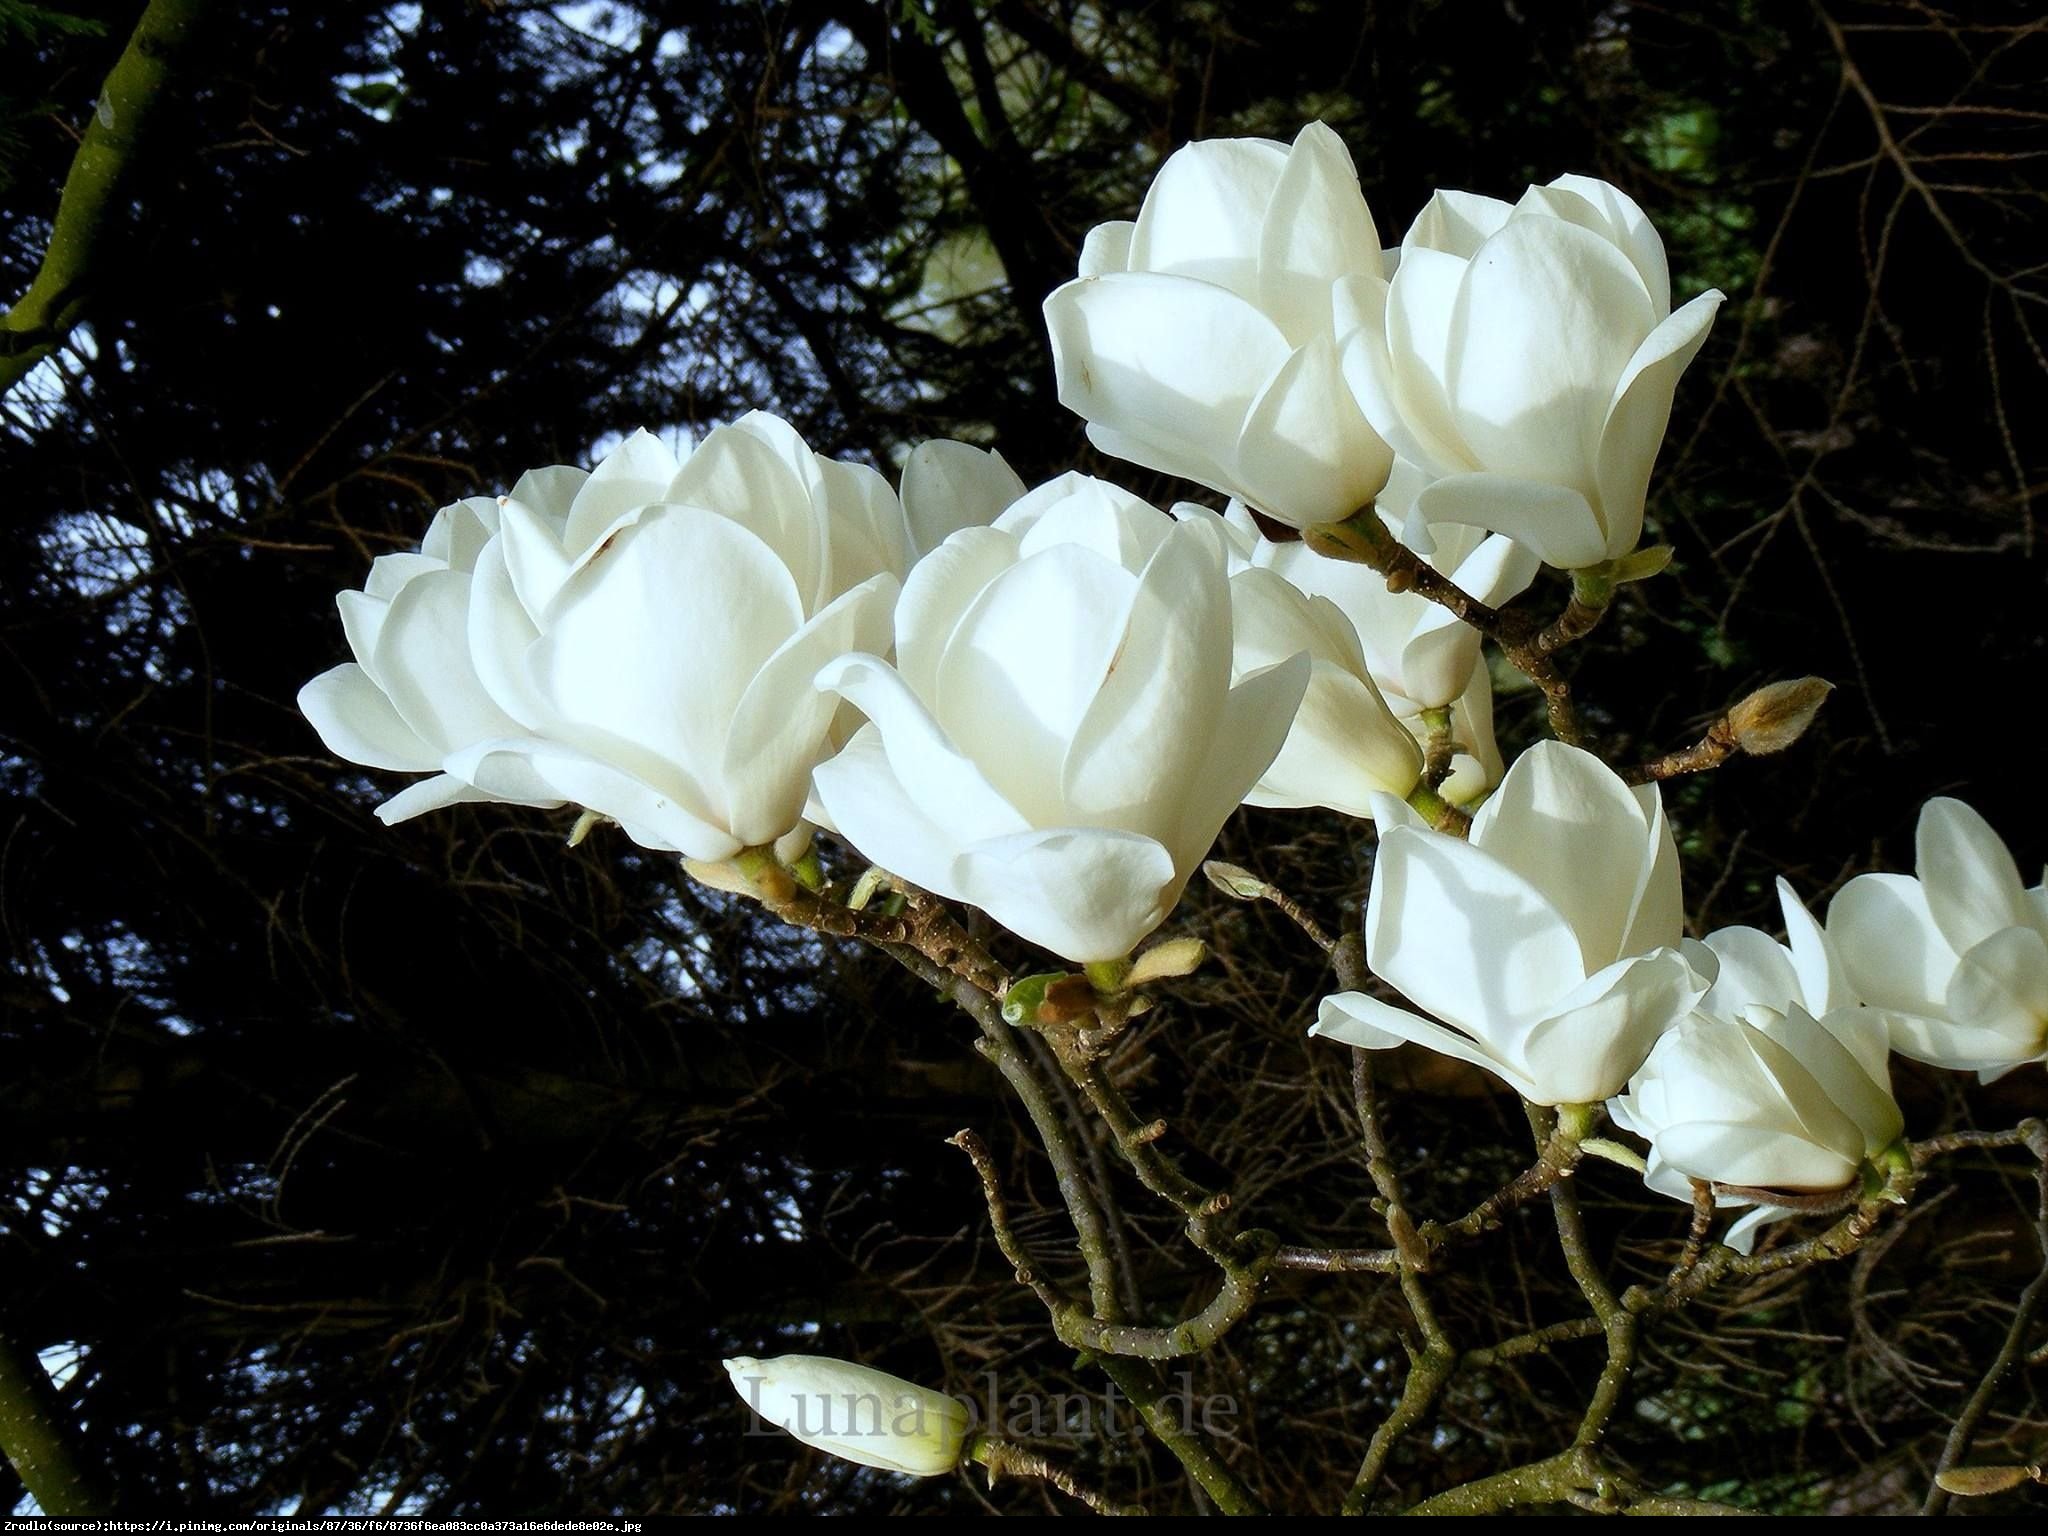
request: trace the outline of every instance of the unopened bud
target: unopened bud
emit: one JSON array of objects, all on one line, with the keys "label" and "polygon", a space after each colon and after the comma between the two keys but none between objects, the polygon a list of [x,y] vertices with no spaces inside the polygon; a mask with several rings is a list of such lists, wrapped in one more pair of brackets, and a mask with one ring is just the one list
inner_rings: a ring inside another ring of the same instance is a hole
[{"label": "unopened bud", "polygon": [[1202,872],[1216,888],[1236,900],[1251,901],[1262,899],[1270,889],[1268,884],[1240,866],[1219,860],[1209,860],[1202,865]]},{"label": "unopened bud", "polygon": [[1726,730],[1740,750],[1751,755],[1767,755],[1787,749],[1804,735],[1834,686],[1822,678],[1811,676],[1772,684],[1760,688],[1734,706],[1726,716]]},{"label": "unopened bud", "polygon": [[1981,1496],[1999,1493],[2015,1488],[2035,1478],[2037,1469],[2027,1466],[2007,1465],[1950,1468],[1937,1474],[1936,1482],[1944,1491],[1961,1496]]},{"label": "unopened bud", "polygon": [[1150,948],[1138,957],[1125,978],[1125,987],[1132,987],[1158,980],[1189,975],[1207,959],[1207,948],[1201,940],[1189,936],[1165,941]]}]

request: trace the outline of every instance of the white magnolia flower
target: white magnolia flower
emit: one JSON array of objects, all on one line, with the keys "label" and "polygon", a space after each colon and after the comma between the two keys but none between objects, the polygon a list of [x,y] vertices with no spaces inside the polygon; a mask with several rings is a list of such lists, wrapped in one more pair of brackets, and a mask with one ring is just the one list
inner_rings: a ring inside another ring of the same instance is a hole
[{"label": "white magnolia flower", "polygon": [[1652,1189],[1690,1203],[1693,1179],[1716,1185],[1717,1204],[1760,1205],[1729,1232],[1727,1241],[1747,1252],[1758,1226],[1789,1212],[1749,1191],[1783,1194],[1794,1198],[1844,1190],[1858,1183],[1864,1163],[1900,1137],[1904,1123],[1890,1088],[1883,1020],[1870,1010],[1848,1007],[1819,1020],[1795,1002],[1782,1010],[1749,1006],[1738,1019],[1697,1011],[1661,1038],[1610,1111],[1617,1124],[1652,1143],[1645,1181]]},{"label": "white magnolia flower", "polygon": [[1340,329],[1348,334],[1343,365],[1368,418],[1391,445],[1432,477],[1409,517],[1410,542],[1427,549],[1429,525],[1464,524],[1508,534],[1555,566],[1576,570],[1632,551],[1641,534],[1646,491],[1680,376],[1700,346],[1723,295],[1711,290],[1673,312],[1664,246],[1641,209],[1619,189],[1589,177],[1567,176],[1527,191],[1517,205],[1462,192],[1438,192],[1407,233],[1389,291],[1368,276],[1339,285]]},{"label": "white magnolia flower", "polygon": [[1589,752],[1547,741],[1525,752],[1474,818],[1467,839],[1430,830],[1399,801],[1377,801],[1380,841],[1365,916],[1367,963],[1372,972],[1443,1024],[1354,991],[1324,998],[1314,1033],[1373,1050],[1412,1041],[1492,1071],[1533,1103],[1593,1102],[1617,1093],[1663,1031],[1693,1008],[1706,987],[1678,950],[1682,918],[1678,856],[1656,786],[1630,787]]},{"label": "white magnolia flower", "polygon": [[1290,146],[1263,139],[1215,139],[1184,145],[1161,168],[1135,222],[1100,225],[1086,239],[1078,277],[1045,300],[1061,402],[1087,420],[1090,439],[1103,452],[1234,495],[1282,522],[1300,526],[1339,521],[1372,502],[1386,482],[1392,454],[1365,418],[1342,377],[1331,288],[1341,278],[1361,285],[1351,302],[1365,303],[1374,284],[1383,292],[1383,252],[1348,152],[1327,125],[1311,123]]},{"label": "white magnolia flower", "polygon": [[500,511],[500,533],[478,555],[467,637],[478,677],[511,726],[451,757],[449,770],[493,797],[566,799],[616,821],[641,845],[711,862],[798,834],[812,766],[828,751],[837,704],[816,694],[810,679],[836,654],[887,647],[889,617],[909,548],[898,500],[874,471],[814,455],[789,424],[758,412],[709,434],[681,464],[651,435],[635,435],[586,480],[571,470],[554,470],[550,497],[509,498]]},{"label": "white magnolia flower", "polygon": [[2048,1060],[2048,882],[2026,889],[2012,854],[1981,815],[1961,801],[1943,797],[1927,802],[1917,828],[1917,877],[1867,873],[1848,882],[1830,905],[1826,929],[1862,999],[1889,1015],[1894,1050],[1942,1067],[1978,1071],[1986,1082],[2027,1063]]},{"label": "white magnolia flower", "polygon": [[957,1466],[972,1422],[967,1407],[955,1398],[857,1363],[817,1356],[787,1355],[765,1360],[739,1356],[722,1362],[735,1389],[757,1414],[809,1446],[857,1464],[919,1477],[943,1475]]},{"label": "white magnolia flower", "polygon": [[952,440],[929,440],[912,449],[903,467],[900,494],[914,558],[937,548],[946,537],[964,527],[985,527],[1027,491],[1025,485],[999,453]]},{"label": "white magnolia flower", "polygon": [[[499,528],[499,504],[491,498],[471,498],[437,512],[418,551],[375,558],[363,590],[341,592],[337,600],[346,636],[356,660],[333,668],[304,685],[297,704],[333,754],[375,769],[434,775],[389,798],[376,812],[389,825],[456,802],[501,798],[539,806],[559,805],[562,797],[548,792],[491,796],[442,770],[450,757],[475,744],[520,729],[493,701],[471,664],[466,639],[473,570],[480,552]],[[528,475],[514,494],[533,494],[540,482]]]},{"label": "white magnolia flower", "polygon": [[1075,962],[1121,958],[1168,913],[1229,815],[1278,754],[1307,683],[1311,662],[1303,655],[1232,685],[1231,591],[1217,540],[1100,481],[1071,473],[1026,495],[986,529],[964,529],[919,563],[906,585],[895,618],[896,668],[874,655],[848,655],[820,672],[819,684],[853,702],[871,721],[816,774],[816,798],[833,826],[869,859],[922,888],[981,907],[1011,931]]}]

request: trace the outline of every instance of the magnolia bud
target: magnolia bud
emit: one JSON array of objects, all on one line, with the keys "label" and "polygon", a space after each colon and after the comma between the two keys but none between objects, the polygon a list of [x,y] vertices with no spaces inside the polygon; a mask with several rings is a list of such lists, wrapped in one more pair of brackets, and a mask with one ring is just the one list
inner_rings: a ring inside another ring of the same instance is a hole
[{"label": "magnolia bud", "polygon": [[723,1362],[735,1389],[759,1415],[811,1447],[862,1465],[921,1477],[945,1474],[957,1465],[971,1423],[967,1408],[950,1396],[856,1363],[808,1355],[788,1355],[766,1360],[740,1356]]},{"label": "magnolia bud", "polygon": [[1220,860],[1209,860],[1202,865],[1202,872],[1216,888],[1236,900],[1251,901],[1262,899],[1270,889],[1268,884],[1240,866]]},{"label": "magnolia bud", "polygon": [[1806,732],[1834,685],[1821,678],[1810,676],[1767,685],[1744,698],[1727,713],[1727,731],[1741,751],[1751,755],[1766,755],[1788,749]]},{"label": "magnolia bud", "polygon": [[1138,957],[1125,978],[1125,987],[1134,987],[1152,981],[1188,975],[1197,969],[1207,957],[1207,948],[1199,939],[1184,937],[1165,941],[1150,948]]}]

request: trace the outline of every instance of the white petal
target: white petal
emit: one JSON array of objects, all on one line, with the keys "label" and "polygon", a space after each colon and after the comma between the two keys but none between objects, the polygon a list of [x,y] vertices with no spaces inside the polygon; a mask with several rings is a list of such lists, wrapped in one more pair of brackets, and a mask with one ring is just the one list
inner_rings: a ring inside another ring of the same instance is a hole
[{"label": "white petal", "polygon": [[1710,933],[1704,943],[1718,961],[1718,973],[1711,989],[1700,1004],[1705,1011],[1727,1018],[1738,1018],[1745,1007],[1759,1004],[1782,1012],[1791,1003],[1805,1001],[1805,993],[1788,949],[1753,926],[1733,926]]},{"label": "white petal", "polygon": [[1596,479],[1610,557],[1616,558],[1634,548],[1640,538],[1643,508],[1654,464],[1667,427],[1675,389],[1682,374],[1703,343],[1724,295],[1712,290],[1696,298],[1660,323],[1634,353],[1618,381],[1600,436],[1596,464]]},{"label": "white petal", "polygon": [[402,718],[360,665],[346,662],[319,675],[301,687],[296,704],[331,752],[349,761],[376,768],[410,772],[432,772],[440,767],[441,753],[421,739]]},{"label": "white petal", "polygon": [[1287,164],[1288,148],[1268,140],[1239,138],[1196,141],[1183,146],[1167,159],[1147,193],[1130,239],[1129,264],[1134,271],[1175,272],[1230,284],[1251,297],[1264,215]]},{"label": "white petal", "polygon": [[1841,1188],[1856,1179],[1860,1158],[1809,1140],[1795,1129],[1691,1120],[1665,1128],[1658,1138],[1659,1150],[1673,1166],[1697,1178],[1722,1183],[1794,1192],[1823,1192]]},{"label": "white petal", "polygon": [[812,518],[824,527],[826,559],[805,606],[812,614],[878,574],[887,574],[900,580],[912,558],[909,527],[896,493],[879,473],[865,465],[823,458],[803,449],[812,462],[817,482],[812,494]]},{"label": "white petal", "polygon": [[[1091,816],[1068,816],[1062,764],[1124,646],[1139,582],[1130,571],[1077,544],[1055,544],[1009,567],[986,586],[961,618],[941,657],[932,714],[951,740],[969,747],[995,787],[1035,825],[1057,825]],[[1142,665],[1150,656],[1133,656],[1132,665]]]},{"label": "white petal", "polygon": [[510,492],[509,499],[521,503],[552,529],[558,538],[565,532],[570,512],[577,494],[589,477],[589,472],[577,467],[557,465],[537,468],[523,473]]},{"label": "white petal", "polygon": [[1173,471],[1218,487],[1217,454],[1234,449],[1252,403],[1292,353],[1279,329],[1250,303],[1224,288],[1186,278],[1135,272],[1074,281],[1054,291],[1043,306],[1053,348],[1059,402],[1085,419],[1150,447],[1150,463],[1174,459]]},{"label": "white petal", "polygon": [[1298,713],[1312,669],[1306,653],[1242,679],[1225,699],[1212,752],[1186,799],[1172,848],[1181,868],[1190,871],[1205,857],[1230,814],[1247,796],[1282,748],[1292,722]]},{"label": "white petal", "polygon": [[1019,559],[1018,542],[1012,533],[1000,529],[974,528],[961,530],[919,561],[904,584],[895,618],[895,638],[898,668],[914,693],[925,699],[937,698],[939,661],[960,619],[990,582]]},{"label": "white petal", "polygon": [[1557,1014],[1533,1027],[1520,1044],[1519,1055],[1526,1072],[1540,1090],[1539,1103],[1598,1102],[1619,1092],[1643,1063],[1661,1036],[1691,1012],[1702,994],[1701,982],[1676,949],[1662,949],[1649,955],[1620,960],[1591,977],[1557,1004]]},{"label": "white petal", "polygon": [[727,860],[742,849],[742,843],[697,807],[613,764],[567,745],[531,738],[484,742],[449,759],[448,770],[492,797],[520,803],[574,802],[618,822],[627,835],[644,847],[707,861]]},{"label": "white petal", "polygon": [[1903,1117],[1890,1089],[1888,1026],[1884,1015],[1877,1010],[1851,1006],[1817,1019],[1796,1004],[1786,1010],[1783,1040],[1828,1094],[1833,1103],[1849,1115],[1864,1132],[1866,1154],[1873,1155],[1897,1139],[1904,1129]]},{"label": "white petal", "polygon": [[889,644],[889,615],[897,592],[896,578],[883,572],[838,598],[788,639],[758,671],[739,702],[725,740],[722,770],[727,829],[748,847],[767,844],[789,832],[800,821],[814,766],[828,749],[827,735],[841,701],[812,687],[814,678],[827,663],[850,652],[876,652]]},{"label": "white petal", "polygon": [[1314,338],[1329,339],[1332,323],[1331,286],[1338,278],[1359,274],[1379,275],[1382,250],[1348,150],[1328,125],[1313,121],[1297,135],[1263,218],[1259,257],[1260,303],[1297,347]]},{"label": "white petal", "polygon": [[1091,828],[1060,828],[1029,831],[969,846],[956,860],[954,874],[963,899],[983,908],[995,921],[1024,939],[1076,963],[1124,958],[1166,917],[1185,883],[1167,849],[1152,839],[1126,832]]},{"label": "white petal", "polygon": [[1668,263],[1662,241],[1645,213],[1634,200],[1610,183],[1591,177],[1567,174],[1554,179],[1546,188],[1530,188],[1521,206],[1537,205],[1552,216],[1565,218],[1603,236],[1628,256],[1643,281],[1654,311],[1661,316],[1670,311]]},{"label": "white petal", "polygon": [[1093,227],[1085,237],[1078,265],[1078,276],[1085,277],[1101,275],[1110,272],[1128,270],[1132,238],[1136,227],[1133,221],[1112,221]]},{"label": "white petal", "polygon": [[2003,1065],[2033,1060],[2048,1048],[2048,942],[2038,930],[2029,927],[2004,929],[1974,947],[1962,957],[1945,998],[1944,1016],[1996,1031],[2011,1043],[2005,1061],[1986,1065]]},{"label": "white petal", "polygon": [[[1195,524],[1178,524],[1146,565],[1094,672],[1081,711],[1068,727],[1060,771],[1060,795],[1072,821],[1144,832],[1179,857],[1182,819],[1203,799],[1198,788],[1212,776],[1233,779],[1243,765],[1238,744],[1218,739],[1231,678],[1232,630],[1229,584],[1213,544]],[[1286,730],[1283,721],[1279,734],[1248,745],[1267,754],[1240,783],[1216,823],[1235,806],[1277,752]]]},{"label": "white petal", "polygon": [[1405,247],[1401,266],[1389,288],[1385,316],[1386,378],[1377,384],[1373,379],[1381,360],[1369,349],[1347,358],[1350,379],[1368,413],[1376,425],[1410,457],[1438,474],[1478,468],[1478,463],[1457,422],[1450,385],[1456,323],[1470,263],[1459,257],[1412,245]]},{"label": "white petal", "polygon": [[1833,897],[1825,927],[1856,994],[1865,1002],[1888,1010],[1922,1016],[1939,1015],[1959,958],[1936,928],[1921,881],[1894,874],[1865,874],[1852,879]]},{"label": "white petal", "polygon": [[1459,432],[1481,464],[1500,475],[1596,492],[1595,459],[1617,381],[1658,320],[1632,263],[1607,241],[1575,225],[1547,218],[1516,218],[1489,239],[1471,264],[1453,321],[1447,380]]},{"label": "white petal", "polygon": [[1525,1098],[1536,1093],[1535,1085],[1515,1067],[1476,1041],[1434,1022],[1359,992],[1347,992],[1324,997],[1319,1007],[1318,1020],[1309,1033],[1365,1049],[1387,1049],[1406,1041],[1475,1066],[1502,1080]]},{"label": "white petal", "polygon": [[577,491],[563,532],[564,543],[571,552],[583,552],[622,517],[639,508],[662,500],[678,469],[675,455],[652,434],[638,429],[606,457]]},{"label": "white petal", "polygon": [[1279,521],[1298,527],[1340,521],[1371,504],[1386,484],[1393,452],[1366,421],[1342,376],[1334,344],[1319,335],[1288,358],[1253,402],[1239,436],[1233,468],[1235,486],[1246,500]]},{"label": "white petal", "polygon": [[[1470,842],[1542,891],[1576,933],[1588,975],[1623,956],[1639,886],[1652,853],[1642,808],[1622,779],[1592,754],[1553,740],[1530,747],[1512,766],[1498,791],[1478,813],[1470,830]],[[1676,943],[1675,930],[1660,942]]]},{"label": "white petal", "polygon": [[910,454],[903,469],[901,499],[917,554],[934,551],[950,534],[964,528],[988,526],[1006,508],[1026,493],[1024,484],[999,454],[949,439],[921,442]]},{"label": "white petal", "polygon": [[[956,849],[969,843],[1025,830],[1029,822],[995,790],[976,763],[951,741],[902,678],[877,657],[856,655],[841,658],[820,671],[815,686],[837,692],[867,715],[881,736],[895,778],[927,813],[951,831]],[[837,801],[819,777],[819,796],[834,825],[845,831],[849,807]],[[887,864],[879,855],[869,852],[876,862]]]},{"label": "white petal", "polygon": [[529,616],[537,622],[543,616],[572,569],[572,562],[556,531],[542,515],[520,501],[508,501],[501,509],[500,551],[516,594]]},{"label": "white petal", "polygon": [[[459,803],[487,802],[494,798],[450,774],[443,773],[413,784],[376,807],[375,815],[386,825],[395,825],[426,813]],[[558,800],[542,804],[560,805]]]},{"label": "white petal", "polygon": [[1436,252],[1467,260],[1477,254],[1484,242],[1503,228],[1513,212],[1513,206],[1499,199],[1451,189],[1437,191],[1419,214],[1404,238],[1401,263],[1404,270],[1419,254]]},{"label": "white petal", "polygon": [[1964,802],[1940,796],[1927,802],[1919,818],[1916,841],[1918,875],[1934,922],[1954,951],[1961,955],[1992,934],[2007,927],[2032,926],[2033,914],[2013,855],[1984,818]]},{"label": "white petal", "polygon": [[1417,1006],[1476,1036],[1501,1045],[1586,978],[1578,943],[1565,919],[1538,888],[1497,860],[1461,839],[1382,822],[1364,923],[1369,967]]},{"label": "white petal", "polygon": [[795,590],[809,608],[826,577],[829,559],[825,527],[812,502],[808,478],[792,461],[787,446],[768,433],[740,423],[713,429],[683,465],[658,499],[704,508],[754,532],[786,567]]},{"label": "white petal", "polygon": [[1607,533],[1592,505],[1576,488],[1485,473],[1451,475],[1432,483],[1418,498],[1409,524],[1463,524],[1504,534],[1554,567],[1571,571],[1609,559]]},{"label": "white petal", "polygon": [[471,659],[468,638],[469,574],[447,570],[423,575],[408,583],[393,599],[377,637],[375,671],[393,705],[421,739],[445,753],[479,740],[517,732],[517,724],[495,706],[479,679]]},{"label": "white petal", "polygon": [[1799,982],[1799,999],[1817,1018],[1860,1002],[1826,932],[1783,877],[1777,877],[1776,888],[1787,933],[1787,945]]},{"label": "white petal", "polygon": [[528,651],[540,634],[519,599],[505,560],[505,542],[500,536],[484,548],[472,578],[467,623],[469,657],[481,685],[500,712],[530,730],[551,711],[532,684],[526,663]]},{"label": "white petal", "polygon": [[881,732],[871,723],[862,726],[838,754],[817,766],[814,776],[815,795],[834,829],[867,859],[919,887],[952,900],[966,899],[954,878],[954,861],[962,843],[957,835],[925,813],[916,794],[906,788],[891,765]]},{"label": "white petal", "polygon": [[789,572],[761,540],[742,526],[698,507],[657,506],[615,536],[562,586],[542,638],[529,651],[531,674],[554,714],[549,733],[564,735],[673,795],[683,792],[672,776],[683,774],[708,800],[718,793],[726,739],[743,693],[763,664],[803,624],[804,614]]}]

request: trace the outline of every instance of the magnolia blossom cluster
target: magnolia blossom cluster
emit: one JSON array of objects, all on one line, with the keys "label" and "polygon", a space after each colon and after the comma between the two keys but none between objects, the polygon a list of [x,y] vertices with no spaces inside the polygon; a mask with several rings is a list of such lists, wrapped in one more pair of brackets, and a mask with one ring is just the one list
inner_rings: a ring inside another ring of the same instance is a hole
[{"label": "magnolia blossom cluster", "polygon": [[[1786,940],[1743,927],[1685,939],[1678,850],[1660,795],[1573,746],[1544,741],[1507,767],[1493,735],[1493,679],[1479,633],[1444,606],[1288,533],[1342,523],[1411,554],[1488,608],[1515,600],[1548,563],[1584,581],[1624,580],[1676,386],[1722,299],[1710,291],[1675,307],[1663,245],[1639,206],[1607,183],[1570,175],[1507,201],[1442,191],[1388,251],[1338,136],[1313,123],[1290,145],[1246,138],[1189,144],[1164,163],[1135,220],[1091,232],[1076,277],[1045,300],[1060,395],[1104,453],[1195,482],[1225,504],[1157,506],[1081,473],[1028,488],[995,452],[943,440],[912,449],[895,488],[873,469],[814,453],[790,424],[762,412],[714,429],[684,455],[636,432],[589,472],[557,465],[438,512],[417,550],[384,554],[338,604],[352,659],[309,682],[299,704],[333,753],[371,768],[421,776],[378,808],[389,823],[464,801],[578,808],[717,884],[748,888],[732,862],[799,861],[819,825],[897,880],[979,908],[1018,937],[1078,964],[1120,961],[1166,919],[1236,807],[1321,808],[1376,822],[1380,839],[1362,925],[1368,969],[1409,1007],[1357,990],[1324,999],[1314,1033],[1369,1050],[1412,1042],[1483,1067],[1536,1105],[1599,1105],[1648,1144],[1645,1178],[1659,1192],[1756,1208],[1734,1231],[1855,1184],[1901,1135],[1888,1054],[1992,1075],[2048,1057],[2048,902],[1978,815],[1950,799],[1925,808],[1916,876],[1866,874],[1838,893],[1823,925],[1782,885]],[[940,1471],[961,1449],[950,1419],[930,1439],[910,1434],[871,1465]],[[764,1413],[812,1379],[798,1363],[743,1361]]]}]

